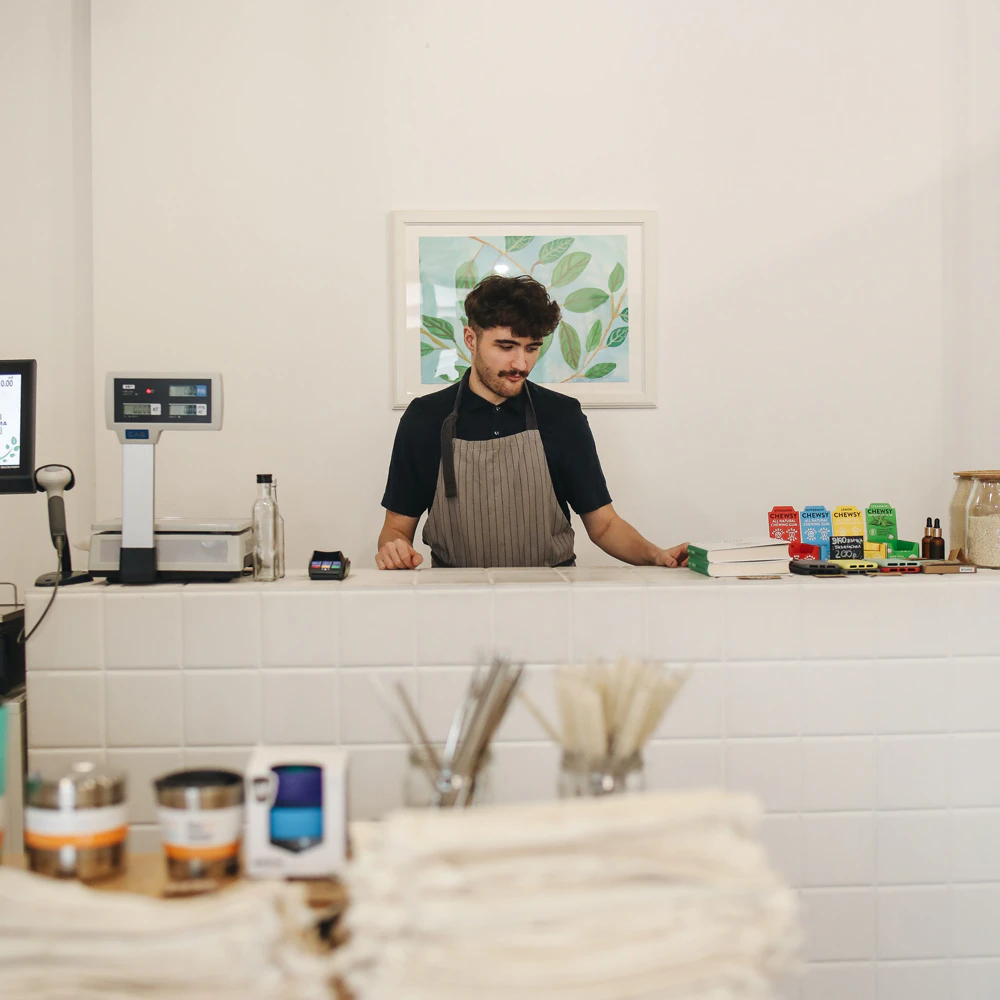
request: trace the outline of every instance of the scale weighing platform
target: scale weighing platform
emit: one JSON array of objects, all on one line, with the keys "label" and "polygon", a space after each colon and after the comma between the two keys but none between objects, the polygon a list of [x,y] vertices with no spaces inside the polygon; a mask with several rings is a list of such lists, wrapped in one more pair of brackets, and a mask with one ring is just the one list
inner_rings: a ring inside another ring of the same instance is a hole
[{"label": "scale weighing platform", "polygon": [[163,431],[220,431],[223,412],[222,375],[213,372],[159,373],[108,372],[105,380],[105,414],[107,427],[115,431],[122,445],[122,519],[92,525],[89,567],[91,574],[126,584],[142,584],[160,581],[188,582],[229,580],[242,575],[248,566],[252,569],[253,537],[250,519],[207,519],[155,518],[155,446]]}]

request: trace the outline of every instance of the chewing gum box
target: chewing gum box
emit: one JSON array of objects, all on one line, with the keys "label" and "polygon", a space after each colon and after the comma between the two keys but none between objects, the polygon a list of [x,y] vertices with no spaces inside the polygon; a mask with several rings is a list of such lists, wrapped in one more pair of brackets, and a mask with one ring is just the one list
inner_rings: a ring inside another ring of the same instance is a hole
[{"label": "chewing gum box", "polygon": [[819,558],[824,561],[830,559],[830,546],[829,541],[832,533],[831,516],[830,511],[823,505],[810,505],[803,508],[800,514],[801,532],[801,541],[805,544],[818,546],[820,551]]},{"label": "chewing gum box", "polygon": [[799,516],[792,506],[775,506],[768,514],[769,531],[770,537],[790,542],[798,542],[800,538]]}]

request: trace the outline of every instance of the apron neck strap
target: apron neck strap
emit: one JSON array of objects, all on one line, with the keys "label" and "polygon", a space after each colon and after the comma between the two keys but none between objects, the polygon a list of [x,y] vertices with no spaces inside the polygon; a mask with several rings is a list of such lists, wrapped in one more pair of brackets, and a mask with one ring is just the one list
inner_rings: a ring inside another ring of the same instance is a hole
[{"label": "apron neck strap", "polygon": [[[455,471],[453,443],[455,439],[458,419],[463,393],[470,380],[471,367],[465,373],[460,381],[453,410],[443,421],[441,432],[441,450],[443,474],[446,498],[457,498],[457,481]],[[537,415],[526,379],[523,390],[527,399],[526,416],[526,430],[537,430]]]}]

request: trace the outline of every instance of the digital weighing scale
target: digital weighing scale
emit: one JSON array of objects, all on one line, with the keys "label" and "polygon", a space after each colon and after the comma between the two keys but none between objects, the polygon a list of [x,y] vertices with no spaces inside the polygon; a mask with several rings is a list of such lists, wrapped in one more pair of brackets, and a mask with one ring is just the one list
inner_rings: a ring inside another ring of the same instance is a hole
[{"label": "digital weighing scale", "polygon": [[154,518],[155,476],[154,449],[162,430],[220,431],[223,412],[222,377],[220,373],[142,373],[112,372],[106,376],[105,399],[106,426],[116,432],[122,445],[122,518],[92,525],[89,566],[92,575],[105,577],[111,582],[134,584],[162,581],[194,582],[227,580],[242,575],[245,568],[252,568],[252,525],[250,519],[212,519]]}]

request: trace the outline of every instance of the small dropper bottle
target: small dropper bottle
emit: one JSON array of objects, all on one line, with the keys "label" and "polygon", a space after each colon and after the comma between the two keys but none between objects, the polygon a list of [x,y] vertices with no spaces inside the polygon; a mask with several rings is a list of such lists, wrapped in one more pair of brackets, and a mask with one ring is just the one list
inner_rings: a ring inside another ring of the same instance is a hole
[{"label": "small dropper bottle", "polygon": [[935,559],[945,559],[945,544],[939,518],[934,519],[932,539],[930,541],[930,558]]},{"label": "small dropper bottle", "polygon": [[931,554],[931,543],[933,539],[933,534],[932,517],[927,517],[923,536],[921,540],[921,558],[926,559],[932,558]]}]

